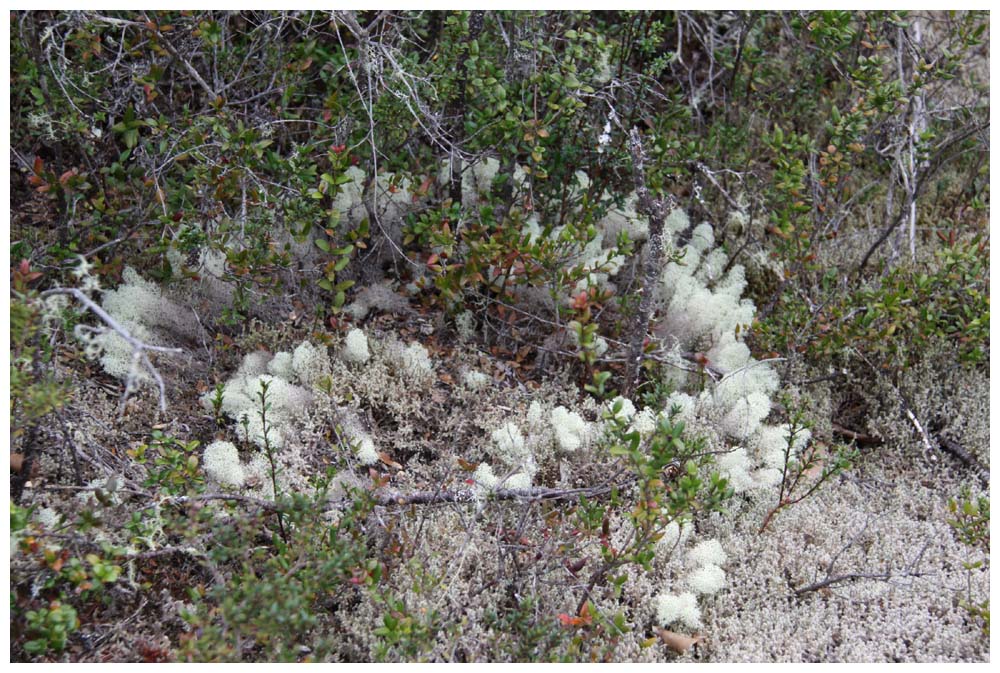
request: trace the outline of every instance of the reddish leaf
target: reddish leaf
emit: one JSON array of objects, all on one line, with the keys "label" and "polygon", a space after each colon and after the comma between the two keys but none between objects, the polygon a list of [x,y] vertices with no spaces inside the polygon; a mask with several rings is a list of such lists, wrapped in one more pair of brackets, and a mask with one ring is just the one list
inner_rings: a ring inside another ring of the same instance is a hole
[{"label": "reddish leaf", "polygon": [[579,618],[572,617],[565,613],[560,613],[558,616],[559,621],[565,626],[574,626],[579,624]]},{"label": "reddish leaf", "polygon": [[398,469],[402,469],[402,465],[392,460],[390,456],[385,452],[379,452],[378,454],[381,461],[388,466]]}]

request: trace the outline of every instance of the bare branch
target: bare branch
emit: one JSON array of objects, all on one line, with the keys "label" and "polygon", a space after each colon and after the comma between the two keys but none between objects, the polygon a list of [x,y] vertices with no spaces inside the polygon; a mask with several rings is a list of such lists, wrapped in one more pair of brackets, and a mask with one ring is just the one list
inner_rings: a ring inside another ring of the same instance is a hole
[{"label": "bare branch", "polygon": [[634,128],[630,131],[629,148],[633,161],[633,175],[638,202],[638,211],[649,217],[649,236],[648,241],[649,251],[643,263],[642,271],[643,285],[640,289],[641,294],[640,305],[631,329],[631,336],[628,355],[626,379],[623,386],[623,395],[630,397],[639,384],[644,345],[652,312],[653,292],[662,263],[663,250],[662,241],[662,233],[666,216],[676,207],[676,202],[671,195],[666,199],[654,199],[647,188],[645,172],[646,155],[638,129]]},{"label": "bare branch", "polygon": [[166,412],[166,404],[165,385],[158,371],[152,364],[147,355],[147,351],[170,353],[184,353],[183,349],[150,345],[134,337],[129,331],[82,291],[76,288],[67,288],[57,287],[41,293],[39,297],[44,298],[58,294],[69,295],[74,297],[128,343],[133,352],[132,365],[126,380],[126,387],[119,404],[119,414],[124,410],[124,405],[134,388],[135,376],[140,362],[149,373],[155,378],[159,391],[159,404],[161,412]]}]

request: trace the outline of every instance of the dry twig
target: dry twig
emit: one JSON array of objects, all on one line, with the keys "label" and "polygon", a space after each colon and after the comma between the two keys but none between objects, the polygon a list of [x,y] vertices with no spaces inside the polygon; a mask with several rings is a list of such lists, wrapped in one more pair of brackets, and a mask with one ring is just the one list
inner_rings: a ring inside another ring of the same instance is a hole
[{"label": "dry twig", "polygon": [[58,294],[71,295],[92,312],[131,346],[133,353],[132,363],[126,381],[126,386],[119,404],[119,413],[123,412],[125,403],[134,390],[136,378],[140,363],[155,378],[159,391],[159,404],[161,412],[166,412],[165,385],[161,376],[148,357],[147,351],[151,351],[177,354],[185,352],[180,348],[163,347],[148,344],[132,336],[128,329],[122,325],[82,291],[76,288],[67,288],[57,287],[39,294],[42,299]]}]

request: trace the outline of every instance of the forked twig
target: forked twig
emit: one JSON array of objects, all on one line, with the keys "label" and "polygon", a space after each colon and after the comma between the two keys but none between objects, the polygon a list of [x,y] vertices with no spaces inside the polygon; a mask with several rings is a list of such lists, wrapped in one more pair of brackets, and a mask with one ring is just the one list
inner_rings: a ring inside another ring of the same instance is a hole
[{"label": "forked twig", "polygon": [[182,348],[165,347],[148,344],[134,337],[126,327],[122,325],[82,291],[76,288],[68,288],[58,287],[43,292],[39,295],[42,299],[59,294],[73,296],[130,345],[133,353],[132,362],[126,381],[126,386],[119,404],[119,413],[123,412],[125,403],[133,390],[136,372],[140,363],[155,378],[159,391],[159,404],[161,412],[166,412],[165,385],[161,376],[148,357],[147,351],[151,351],[178,354],[184,352]]}]

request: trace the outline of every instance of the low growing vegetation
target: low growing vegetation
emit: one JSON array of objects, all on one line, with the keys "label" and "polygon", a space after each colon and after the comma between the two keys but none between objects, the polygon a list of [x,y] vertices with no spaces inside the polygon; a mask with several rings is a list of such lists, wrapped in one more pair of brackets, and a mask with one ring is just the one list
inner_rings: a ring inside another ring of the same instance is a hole
[{"label": "low growing vegetation", "polygon": [[[989,659],[989,15],[983,12],[103,11],[11,12],[10,471],[11,660],[16,661],[568,661]],[[922,549],[895,549],[866,538],[870,520],[841,540],[803,513],[820,505],[854,526],[850,498],[870,488],[895,504],[880,514],[927,538]],[[894,603],[865,591],[937,581],[905,614],[942,624],[942,635],[919,644],[898,633]],[[747,654],[759,617],[788,631]],[[790,620],[825,609],[807,639]],[[869,614],[878,637],[848,630],[857,614]],[[781,568],[759,561],[780,549]]]}]

